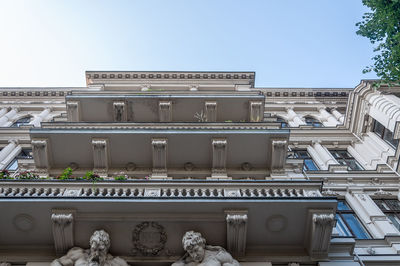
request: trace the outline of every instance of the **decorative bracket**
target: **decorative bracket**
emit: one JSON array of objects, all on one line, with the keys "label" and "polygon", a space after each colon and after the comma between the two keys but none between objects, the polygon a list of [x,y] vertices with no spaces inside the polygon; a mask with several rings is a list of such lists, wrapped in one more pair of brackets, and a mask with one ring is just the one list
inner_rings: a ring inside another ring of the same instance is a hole
[{"label": "decorative bracket", "polygon": [[31,142],[33,150],[33,156],[36,168],[47,169],[50,167],[49,152],[48,153],[49,147],[49,143],[48,139],[33,139]]},{"label": "decorative bracket", "polygon": [[94,168],[98,171],[102,171],[107,170],[109,166],[108,145],[108,140],[106,139],[92,139],[93,158]]},{"label": "decorative bracket", "polygon": [[51,216],[52,223],[52,227],[54,242],[55,249],[57,254],[65,254],[68,250],[74,246],[74,236],[73,232],[74,218],[73,211],[53,211],[53,214]]},{"label": "decorative bracket", "polygon": [[223,176],[226,177],[226,169],[227,149],[227,140],[225,139],[213,139],[212,142],[213,159],[212,166],[212,176],[215,177]]},{"label": "decorative bracket", "polygon": [[309,217],[309,230],[307,247],[310,257],[314,260],[318,260],[322,259],[327,258],[329,249],[331,236],[333,228],[336,222],[334,212],[330,211],[321,212],[321,210],[310,210]]},{"label": "decorative bracket", "polygon": [[263,109],[263,102],[259,101],[250,101],[250,122],[260,122],[262,121],[264,116]]},{"label": "decorative bracket", "polygon": [[167,164],[166,166],[167,158],[167,139],[163,138],[164,139],[152,139],[152,143],[153,163],[153,172],[157,175],[161,174],[166,176],[167,170]]},{"label": "decorative bracket", "polygon": [[159,118],[160,122],[171,122],[172,120],[172,102],[170,101],[160,101],[159,104]]},{"label": "decorative bracket", "polygon": [[80,113],[79,102],[75,101],[70,102],[70,101],[66,103],[67,111],[67,117],[69,122],[79,122],[80,118]]},{"label": "decorative bracket", "polygon": [[245,255],[247,236],[247,228],[248,218],[247,211],[225,211],[226,215],[227,231],[227,244],[228,250],[232,255],[237,256],[243,256]]},{"label": "decorative bracket", "polygon": [[287,147],[287,140],[272,140],[271,143],[271,154],[270,152],[271,159],[270,168],[272,173],[279,173],[283,171],[284,169],[284,165],[286,161]]},{"label": "decorative bracket", "polygon": [[205,107],[206,121],[209,122],[216,122],[217,120],[217,102],[213,101],[214,102],[205,102]]},{"label": "decorative bracket", "polygon": [[114,122],[123,122],[127,121],[127,114],[125,106],[125,102],[121,101],[117,101],[119,102],[113,102],[113,108]]}]

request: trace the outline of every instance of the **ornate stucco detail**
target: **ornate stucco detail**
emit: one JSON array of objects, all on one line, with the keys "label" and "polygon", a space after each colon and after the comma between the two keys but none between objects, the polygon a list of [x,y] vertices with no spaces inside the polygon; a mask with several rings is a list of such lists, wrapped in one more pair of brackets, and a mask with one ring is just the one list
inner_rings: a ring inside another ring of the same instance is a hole
[{"label": "ornate stucco detail", "polygon": [[216,122],[217,120],[217,102],[215,101],[209,101],[205,102],[205,117],[207,122]]},{"label": "ornate stucco detail", "polygon": [[212,171],[214,176],[225,175],[226,175],[226,170],[227,150],[227,141],[228,140],[220,138],[222,139],[213,139],[212,142]]},{"label": "ornate stucco detail", "polygon": [[170,101],[160,101],[159,104],[159,121],[162,122],[171,122],[172,120],[172,102]]},{"label": "ornate stucco detail", "polygon": [[113,114],[114,122],[122,122],[127,120],[127,112],[125,104],[125,102],[121,101],[116,101],[118,102],[113,102]]},{"label": "ornate stucco detail", "polygon": [[93,160],[94,169],[97,171],[103,171],[107,169],[109,165],[108,146],[108,140],[106,139],[101,139],[95,138],[97,139],[92,139]]},{"label": "ornate stucco detail", "polygon": [[247,211],[226,211],[227,237],[227,248],[229,252],[236,256],[243,256],[245,255],[247,236],[247,230],[248,218]]},{"label": "ornate stucco detail", "polygon": [[48,168],[50,164],[50,160],[48,151],[49,149],[49,143],[48,139],[32,139],[31,144],[32,144],[34,161],[37,168],[44,169]]},{"label": "ornate stucco detail", "polygon": [[272,173],[279,173],[284,171],[284,165],[286,161],[287,147],[287,142],[286,140],[282,140],[276,139],[278,140],[272,140],[271,143],[271,154],[270,152],[271,159],[270,168]]},{"label": "ornate stucco detail", "polygon": [[79,102],[75,101],[69,101],[66,103],[68,120],[70,122],[78,122],[80,119],[80,113]]},{"label": "ornate stucco detail", "polygon": [[157,256],[160,252],[164,250],[165,245],[167,241],[167,235],[165,230],[163,226],[156,222],[143,222],[135,226],[132,235],[132,240],[134,248],[133,252],[136,253],[138,252],[145,256]]},{"label": "ornate stucco detail", "polygon": [[261,122],[263,119],[264,112],[263,111],[263,102],[259,101],[250,101],[250,109],[249,114],[250,112],[249,122]]},{"label": "ornate stucco detail", "polygon": [[316,260],[326,258],[328,254],[328,250],[330,245],[330,241],[333,227],[335,226],[335,215],[332,213],[318,211],[314,211],[310,210],[310,233],[309,237],[308,250],[311,257]]},{"label": "ornate stucco detail", "polygon": [[104,230],[99,230],[94,232],[90,238],[89,245],[90,249],[85,250],[79,247],[74,247],[68,251],[68,253],[62,257],[54,260],[51,264],[51,266],[85,266],[89,265],[94,266],[106,266],[110,265],[117,266],[129,266],[125,260],[118,257],[114,257],[108,253],[111,243],[110,235]]},{"label": "ornate stucco detail", "polygon": [[155,138],[157,139],[152,139],[152,146],[153,166],[153,173],[160,174],[165,174],[166,176],[167,168],[167,139],[165,138]]},{"label": "ornate stucco detail", "polygon": [[54,244],[57,255],[58,254],[64,253],[74,245],[74,233],[73,229],[74,225],[74,217],[72,212],[67,211],[63,212],[57,211],[51,215]]},{"label": "ornate stucco detail", "polygon": [[240,266],[239,262],[234,259],[223,247],[217,246],[206,245],[206,240],[202,237],[201,233],[192,231],[187,231],[183,237],[182,241],[183,247],[186,252],[184,256],[180,258],[177,262],[173,263],[172,266],[184,266],[207,265],[221,265]]}]

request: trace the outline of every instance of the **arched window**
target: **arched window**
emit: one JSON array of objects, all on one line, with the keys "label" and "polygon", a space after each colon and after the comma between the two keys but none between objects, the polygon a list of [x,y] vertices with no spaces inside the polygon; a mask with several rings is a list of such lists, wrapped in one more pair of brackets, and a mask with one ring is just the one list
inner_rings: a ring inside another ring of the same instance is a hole
[{"label": "arched window", "polygon": [[309,116],[308,116],[304,117],[304,118],[306,125],[309,125],[315,127],[323,127],[323,124],[318,120],[313,117]]},{"label": "arched window", "polygon": [[24,125],[28,125],[31,120],[31,116],[27,116],[19,119],[10,126],[12,127],[19,127]]}]

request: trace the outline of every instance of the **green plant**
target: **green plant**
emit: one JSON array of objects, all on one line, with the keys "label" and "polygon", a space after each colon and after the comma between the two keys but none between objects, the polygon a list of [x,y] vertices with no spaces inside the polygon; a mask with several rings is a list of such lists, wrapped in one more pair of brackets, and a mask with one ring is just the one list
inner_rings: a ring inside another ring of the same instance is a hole
[{"label": "green plant", "polygon": [[127,179],[127,177],[125,176],[116,176],[115,175],[114,180],[119,181],[126,181]]},{"label": "green plant", "polygon": [[73,172],[72,168],[68,167],[67,168],[63,170],[63,172],[56,178],[62,180],[70,179],[72,178],[72,174]]},{"label": "green plant", "polygon": [[93,171],[88,171],[88,173],[87,171],[83,177],[84,180],[95,181],[96,181],[105,180],[99,176],[99,175],[92,172]]},{"label": "green plant", "polygon": [[2,170],[0,173],[0,179],[12,179],[8,171],[9,170]]},{"label": "green plant", "polygon": [[16,179],[21,179],[25,180],[34,179],[38,179],[39,177],[38,175],[31,172],[25,171],[24,172],[20,172],[16,177]]}]

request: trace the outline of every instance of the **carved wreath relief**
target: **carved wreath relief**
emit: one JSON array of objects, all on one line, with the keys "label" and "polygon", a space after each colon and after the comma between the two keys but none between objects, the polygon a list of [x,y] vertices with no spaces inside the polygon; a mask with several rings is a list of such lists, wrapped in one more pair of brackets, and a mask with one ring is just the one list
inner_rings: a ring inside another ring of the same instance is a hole
[{"label": "carved wreath relief", "polygon": [[155,256],[159,254],[159,252],[163,250],[167,241],[167,235],[163,226],[155,222],[143,222],[138,225],[134,228],[132,235],[133,245],[134,247],[133,252],[135,253],[139,252],[143,255],[148,256]]}]

